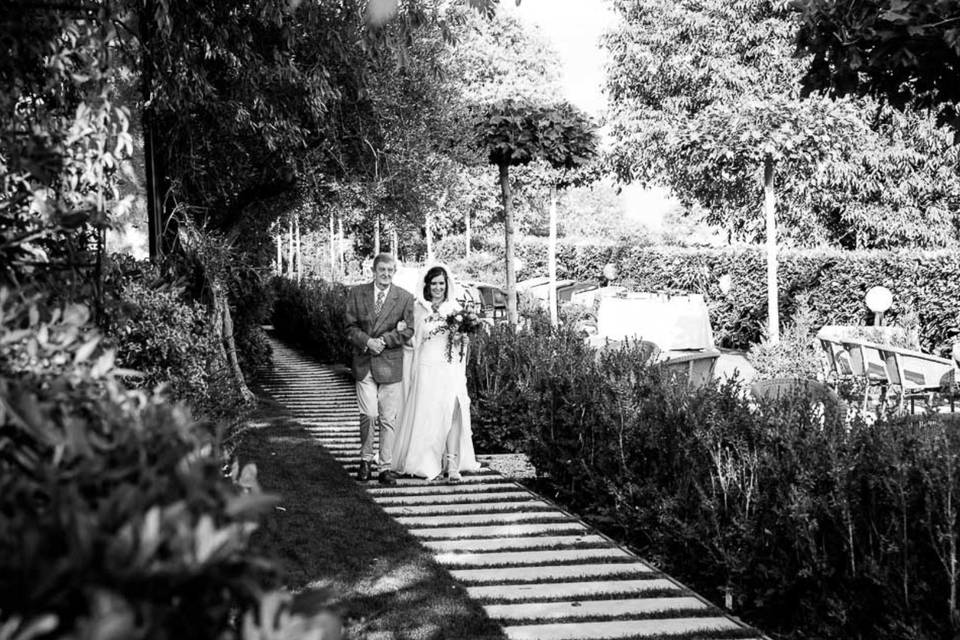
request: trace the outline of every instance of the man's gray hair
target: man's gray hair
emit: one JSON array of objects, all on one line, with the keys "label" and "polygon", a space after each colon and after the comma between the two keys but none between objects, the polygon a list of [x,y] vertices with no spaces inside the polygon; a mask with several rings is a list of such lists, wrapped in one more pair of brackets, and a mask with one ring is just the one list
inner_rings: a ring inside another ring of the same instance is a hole
[{"label": "man's gray hair", "polygon": [[379,253],[374,259],[373,263],[372,268],[375,271],[380,263],[383,263],[396,265],[396,259],[392,254],[388,253]]}]

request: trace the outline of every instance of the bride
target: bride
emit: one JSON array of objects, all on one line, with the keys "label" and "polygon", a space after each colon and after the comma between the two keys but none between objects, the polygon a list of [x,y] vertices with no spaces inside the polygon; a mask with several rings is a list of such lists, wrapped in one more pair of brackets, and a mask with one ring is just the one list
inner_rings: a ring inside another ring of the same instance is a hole
[{"label": "bride", "polygon": [[473,450],[470,416],[470,403],[466,387],[466,350],[461,351],[458,337],[454,337],[453,348],[448,351],[449,333],[442,330],[445,317],[461,307],[451,298],[452,283],[445,268],[436,265],[428,270],[424,279],[423,298],[417,298],[414,313],[413,360],[405,376],[406,396],[394,451],[393,471],[435,480],[445,469],[448,479],[455,482],[461,479],[460,473],[480,470]]}]

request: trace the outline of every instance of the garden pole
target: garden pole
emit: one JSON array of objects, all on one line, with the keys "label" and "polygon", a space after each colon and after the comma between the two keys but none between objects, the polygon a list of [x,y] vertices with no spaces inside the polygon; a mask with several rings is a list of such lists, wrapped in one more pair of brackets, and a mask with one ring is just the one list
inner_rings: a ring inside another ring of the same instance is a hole
[{"label": "garden pole", "polygon": [[428,206],[425,215],[425,223],[424,227],[425,235],[427,258],[427,263],[432,263],[434,259],[433,237],[432,232],[432,214]]},{"label": "garden pole", "polygon": [[275,235],[276,249],[276,276],[282,276],[282,267],[283,263],[282,252],[282,232],[278,223],[276,227]]},{"label": "garden pole", "polygon": [[515,255],[514,248],[514,224],[512,206],[512,196],[509,178],[509,165],[503,162],[499,167],[499,175],[504,211],[505,255],[507,317],[510,324],[516,327],[518,320],[516,277],[514,259]]},{"label": "garden pole", "polygon": [[344,256],[344,248],[343,246],[344,240],[343,221],[342,216],[338,218],[338,249],[339,273],[342,278],[346,275],[346,268]]},{"label": "garden pole", "polygon": [[551,324],[554,328],[558,326],[558,304],[556,284],[557,282],[557,262],[556,258],[557,246],[557,185],[553,184],[550,192],[549,227],[548,260],[548,271],[549,281],[548,300]]},{"label": "garden pole", "polygon": [[296,249],[296,280],[298,284],[301,282],[303,273],[302,266],[302,252],[301,237],[299,219],[299,212],[295,214],[295,227]]},{"label": "garden pole", "polygon": [[331,270],[330,281],[336,281],[336,267],[337,263],[335,225],[334,216],[331,211],[329,222],[329,232],[330,254],[330,264]]},{"label": "garden pole", "polygon": [[294,244],[293,221],[292,216],[288,222],[288,253],[287,276],[293,279],[294,275],[294,261],[295,257],[294,252]]},{"label": "garden pole", "polygon": [[471,220],[470,211],[468,207],[465,211],[465,257],[469,257],[471,249]]},{"label": "garden pole", "polygon": [[768,339],[773,344],[777,344],[780,338],[778,300],[778,278],[776,223],[775,210],[776,204],[774,188],[774,159],[768,155],[764,161],[764,209],[766,224],[767,278],[768,300]]}]

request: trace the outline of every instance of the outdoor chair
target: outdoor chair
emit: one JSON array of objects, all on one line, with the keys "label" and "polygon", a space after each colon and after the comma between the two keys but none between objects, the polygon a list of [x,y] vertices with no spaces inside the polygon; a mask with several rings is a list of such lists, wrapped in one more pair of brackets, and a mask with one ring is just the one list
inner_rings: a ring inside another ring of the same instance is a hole
[{"label": "outdoor chair", "polygon": [[833,378],[838,383],[853,378],[853,373],[850,355],[846,348],[838,340],[837,335],[825,327],[818,332],[817,336],[826,359],[827,367],[827,379]]},{"label": "outdoor chair", "polygon": [[662,361],[661,365],[668,376],[695,388],[704,386],[712,380],[714,370],[720,354],[718,351],[704,351],[670,357]]},{"label": "outdoor chair", "polygon": [[885,361],[880,350],[883,345],[853,339],[843,338],[838,341],[849,356],[849,362],[853,378],[862,380],[864,384],[863,409],[867,408],[871,389],[878,388],[879,392],[879,406],[885,406],[888,387],[890,382]]},{"label": "outdoor chair", "polygon": [[935,392],[949,398],[951,413],[955,408],[957,384],[960,379],[957,363],[952,360],[938,357],[918,351],[882,345],[878,350],[886,366],[889,383],[899,391],[898,409],[902,409],[906,400],[910,400],[912,414],[916,397],[925,397],[930,398]]},{"label": "outdoor chair", "polygon": [[782,377],[773,379],[757,381],[751,385],[750,392],[753,397],[759,400],[774,400],[784,397],[801,394],[805,395],[812,401],[821,405],[825,415],[829,412],[835,412],[841,419],[845,417],[847,409],[846,405],[830,387],[818,381],[794,377]]}]

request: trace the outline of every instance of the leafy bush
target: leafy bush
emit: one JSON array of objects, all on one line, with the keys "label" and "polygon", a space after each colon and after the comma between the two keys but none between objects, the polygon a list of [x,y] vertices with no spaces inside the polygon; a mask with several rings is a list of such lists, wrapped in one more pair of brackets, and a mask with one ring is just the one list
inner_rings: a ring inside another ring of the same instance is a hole
[{"label": "leafy bush", "polygon": [[351,348],[346,339],[345,329],[346,325],[345,314],[347,287],[339,283],[331,283],[320,280],[303,282],[299,284],[292,280],[278,277],[272,281],[276,297],[272,318],[274,328],[280,337],[303,346],[323,362],[349,364],[351,360]]},{"label": "leafy bush", "polygon": [[[872,319],[864,303],[865,292],[874,285],[886,285],[894,294],[894,306],[887,315],[890,321],[907,314],[919,327],[920,345],[931,353],[945,353],[960,334],[960,253],[948,251],[859,251],[782,249],[779,254],[780,305],[784,317],[791,316],[799,293],[808,292],[815,327],[828,324],[859,325]],[[628,280],[641,290],[698,292],[706,295],[715,336],[721,346],[744,349],[761,340],[766,314],[766,290],[755,283],[765,282],[765,258],[763,248],[750,246],[720,248],[639,247],[619,244],[573,244],[561,242],[558,248],[558,277],[596,281],[606,263],[617,264],[622,280]],[[535,238],[517,242],[517,256],[525,263],[520,278],[546,275],[547,243]],[[440,242],[437,255],[445,261],[460,255],[459,245]],[[497,257],[496,262],[502,265],[502,243],[488,240],[481,249]],[[727,295],[721,292],[717,283],[722,275],[732,275],[734,285]]]},{"label": "leafy bush", "polygon": [[119,303],[111,321],[111,337],[116,343],[119,366],[141,372],[140,386],[150,389],[162,384],[168,385],[172,397],[189,403],[201,409],[210,407],[219,397],[218,379],[227,379],[222,350],[211,327],[211,318],[202,304],[185,300],[182,291],[172,286],[162,284],[150,287],[139,281],[131,279],[120,293]]},{"label": "leafy bush", "polygon": [[[256,608],[263,593],[278,580],[272,567],[246,550],[259,515],[276,500],[259,492],[255,468],[233,464],[227,477],[218,451],[184,409],[143,392],[126,390],[118,383],[113,351],[102,348],[102,336],[89,323],[89,312],[81,305],[47,310],[40,299],[21,303],[4,290],[0,291],[0,601],[10,629],[42,628],[46,637],[123,638],[237,638],[236,615]],[[248,617],[250,629],[257,630],[257,622]]]},{"label": "leafy bush", "polygon": [[872,424],[823,411],[802,395],[761,403],[746,400],[734,381],[692,390],[665,378],[660,368],[646,366],[632,346],[595,353],[563,331],[544,334],[496,329],[475,352],[469,371],[477,442],[494,440],[505,449],[522,442],[538,472],[541,490],[626,541],[659,566],[717,602],[729,601],[733,610],[764,630],[788,637],[905,638],[931,639],[955,635],[958,577],[950,569],[960,553],[953,543],[960,534],[955,498],[960,487],[960,423],[940,417],[882,419]]},{"label": "leafy bush", "polygon": [[783,377],[797,377],[810,380],[817,380],[823,377],[824,367],[819,346],[815,341],[815,333],[819,328],[809,307],[807,294],[800,294],[792,320],[786,324],[778,343],[771,343],[765,335],[764,342],[751,346],[748,356],[749,361],[755,368],[760,379],[769,379]]}]

